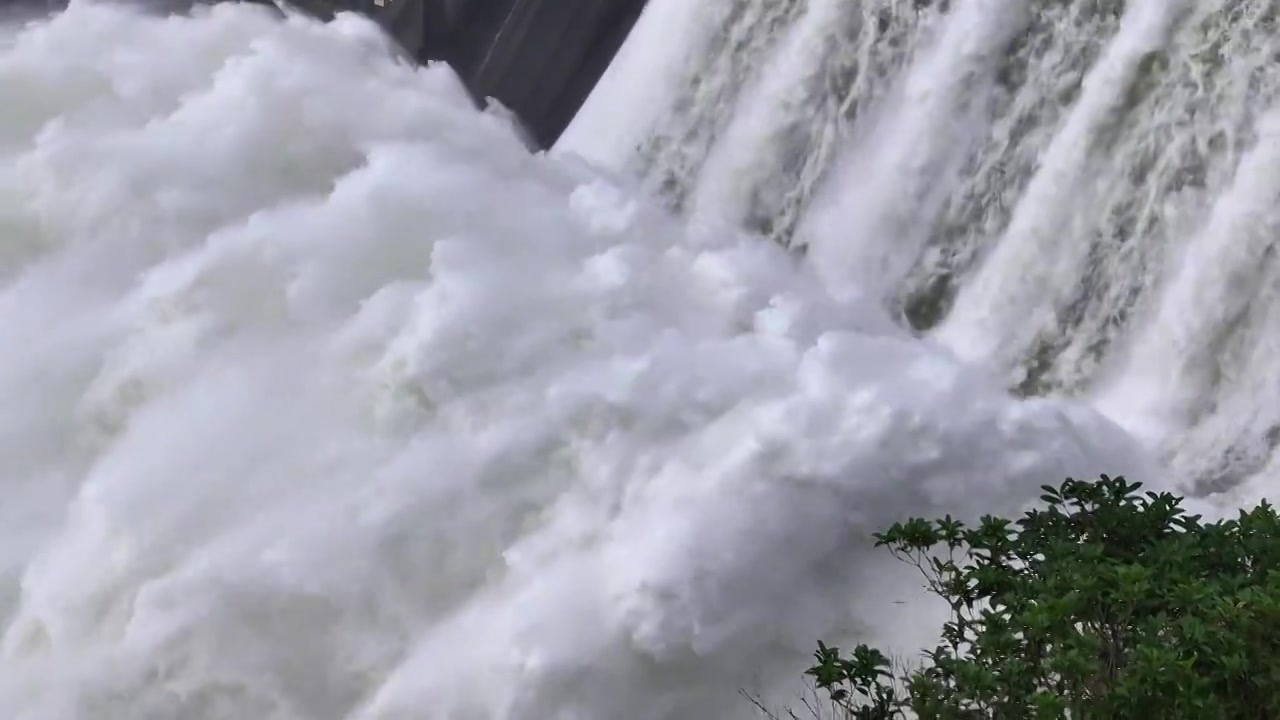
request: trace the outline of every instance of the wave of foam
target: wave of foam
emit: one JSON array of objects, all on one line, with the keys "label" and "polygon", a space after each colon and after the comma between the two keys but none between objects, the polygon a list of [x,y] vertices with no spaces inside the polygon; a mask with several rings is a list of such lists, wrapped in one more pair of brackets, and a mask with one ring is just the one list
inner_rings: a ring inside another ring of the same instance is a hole
[{"label": "wave of foam", "polygon": [[850,634],[907,643],[923,625],[913,586],[866,548],[866,534],[909,512],[1008,512],[1063,475],[1144,470],[1121,431],[1081,404],[1008,398],[999,380],[896,328],[873,303],[833,300],[809,270],[770,244],[733,236],[696,236],[613,180],[563,159],[529,155],[504,120],[476,112],[449,70],[400,64],[370,23],[348,16],[327,25],[228,5],[168,19],[83,1],[52,21],[27,25],[0,57],[0,421],[0,624],[0,715],[11,718],[741,718],[738,687],[788,688],[816,639]]}]

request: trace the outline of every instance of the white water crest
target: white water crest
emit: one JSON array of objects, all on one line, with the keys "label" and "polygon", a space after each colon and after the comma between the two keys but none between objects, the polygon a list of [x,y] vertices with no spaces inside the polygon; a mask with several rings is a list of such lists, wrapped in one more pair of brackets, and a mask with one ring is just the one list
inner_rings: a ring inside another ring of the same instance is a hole
[{"label": "white water crest", "polygon": [[1042,483],[1100,472],[1152,476],[1146,462],[1117,426],[1077,401],[1011,398],[1000,376],[962,363],[893,322],[879,304],[832,297],[809,265],[748,233],[692,231],[621,176],[606,176],[564,156],[530,155],[503,118],[476,112],[450,69],[404,64],[370,22],[345,15],[328,24],[232,4],[166,18],[107,3],[77,2],[55,19],[7,28],[0,55],[0,463],[0,716],[17,720],[135,718],[394,719],[738,718],[750,713],[739,688],[785,703],[817,639],[850,637],[912,646],[930,633],[914,580],[869,547],[868,534],[909,513],[1015,512]]}]

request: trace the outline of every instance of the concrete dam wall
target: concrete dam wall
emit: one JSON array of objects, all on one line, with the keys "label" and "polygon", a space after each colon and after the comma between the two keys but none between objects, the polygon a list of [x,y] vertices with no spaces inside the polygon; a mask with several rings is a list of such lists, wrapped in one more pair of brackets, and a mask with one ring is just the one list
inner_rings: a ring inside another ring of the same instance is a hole
[{"label": "concrete dam wall", "polygon": [[352,10],[371,15],[419,61],[444,60],[454,67],[479,103],[492,96],[518,115],[538,147],[549,148],[568,126],[612,60],[644,8],[646,0],[300,0],[299,6],[322,17],[341,10]]}]

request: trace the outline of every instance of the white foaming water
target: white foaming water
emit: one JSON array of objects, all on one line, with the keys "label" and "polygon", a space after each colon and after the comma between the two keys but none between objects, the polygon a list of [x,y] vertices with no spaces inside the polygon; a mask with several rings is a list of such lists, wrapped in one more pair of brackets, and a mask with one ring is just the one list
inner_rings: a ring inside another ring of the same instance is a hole
[{"label": "white foaming water", "polygon": [[1204,227],[1181,254],[1144,333],[1134,339],[1124,367],[1098,393],[1098,402],[1110,415],[1156,439],[1180,437],[1197,415],[1209,410],[1228,331],[1239,325],[1262,288],[1280,221],[1280,111],[1273,111],[1260,121],[1258,142],[1242,160],[1231,187],[1217,199]]},{"label": "white foaming water", "polygon": [[844,151],[845,157],[800,232],[814,262],[828,284],[842,293],[851,286],[882,300],[891,298],[925,246],[932,222],[952,190],[960,170],[989,121],[988,104],[995,68],[1008,42],[1030,20],[1025,0],[972,0],[945,18],[939,37],[919,55],[884,108],[853,129],[854,139]]},{"label": "white foaming water", "polygon": [[[1280,440],[1280,415],[1267,409],[1273,383],[1265,359],[1280,340],[1273,327],[1275,238],[1265,206],[1270,130],[1261,117],[1280,100],[1276,5],[1270,0],[1026,4],[1026,17],[983,11],[984,0],[921,4],[879,0],[856,3],[813,2],[763,23],[760,0],[717,3],[724,27],[686,56],[691,69],[662,77],[682,84],[661,112],[627,107],[620,73],[607,77],[598,96],[613,97],[612,117],[648,117],[628,126],[635,143],[608,149],[609,166],[631,169],[673,208],[697,220],[720,220],[802,251],[836,291],[888,300],[898,322],[1001,374],[1007,387],[1025,395],[1062,394],[1098,399],[1101,408],[1150,442],[1181,489],[1196,494],[1217,493],[1247,483],[1254,497],[1277,476],[1268,468]],[[1251,265],[1247,280],[1199,297],[1196,276],[1212,285],[1217,272],[1176,274],[1189,244],[1198,264],[1227,269]],[[608,137],[613,122],[596,106],[577,121],[582,136]],[[1207,241],[1209,224],[1249,242]],[[907,87],[923,89],[908,108],[901,100]],[[655,35],[647,37],[645,52],[665,51]],[[729,48],[750,50],[726,60]]]},{"label": "white foaming water", "polygon": [[[698,175],[690,210],[693,221],[713,225],[727,223],[736,227],[746,219],[762,184],[787,180],[781,170],[791,158],[790,136],[800,117],[809,125],[815,114],[830,113],[833,108],[824,106],[822,75],[815,77],[812,69],[827,64],[838,64],[841,43],[840,26],[849,22],[847,4],[839,0],[817,1],[807,4],[799,20],[790,26],[761,72],[763,76],[752,83],[740,99],[722,136],[713,148]],[[835,118],[829,118],[826,125],[834,125]]]},{"label": "white foaming water", "polygon": [[785,693],[819,637],[906,643],[929,632],[911,588],[867,548],[867,534],[908,513],[1011,512],[1053,479],[1102,471],[1146,474],[1121,431],[1089,409],[1066,401],[1009,399],[999,381],[898,329],[878,308],[835,301],[809,270],[770,244],[731,235],[690,239],[677,222],[612,182],[565,160],[529,155],[503,120],[476,112],[449,70],[400,64],[369,22],[345,16],[328,25],[225,5],[184,18],[148,18],[121,7],[77,3],[55,20],[26,27],[0,55],[0,395],[0,464],[5,502],[0,507],[0,716],[22,720],[81,718],[617,718],[624,720],[742,717],[739,687]]},{"label": "white foaming water", "polygon": [[[1258,123],[1256,143],[1240,162],[1233,183],[1216,201],[1202,229],[1180,255],[1144,332],[1135,338],[1126,360],[1097,392],[1097,406],[1162,449],[1179,475],[1201,479],[1212,490],[1234,489],[1223,501],[1255,502],[1268,496],[1278,475],[1272,455],[1280,422],[1274,361],[1280,339],[1275,332],[1280,284],[1274,259],[1274,245],[1280,226],[1280,113],[1272,109]],[[1225,458],[1215,448],[1230,448]]]},{"label": "white foaming water", "polygon": [[580,113],[565,131],[558,145],[613,170],[623,170],[646,134],[671,107],[680,88],[678,81],[719,29],[726,9],[734,0],[705,0],[699,3],[680,0],[649,0],[644,11],[600,82],[597,90],[589,96]]},{"label": "white foaming water", "polygon": [[1064,298],[1080,280],[1090,248],[1087,242],[1062,241],[1075,238],[1066,230],[1072,223],[1093,221],[1089,216],[1073,215],[1074,199],[1091,192],[1088,172],[1102,136],[1123,106],[1145,58],[1165,45],[1180,13],[1187,7],[1189,0],[1149,0],[1127,3],[1120,30],[1086,78],[1067,119],[1040,161],[1038,170],[1018,204],[1004,235],[973,279],[964,286],[950,315],[934,335],[965,358],[991,363],[1003,369],[1013,369],[1020,358],[1006,356],[1010,351],[1020,352],[1030,345],[1038,332],[1057,326]]}]

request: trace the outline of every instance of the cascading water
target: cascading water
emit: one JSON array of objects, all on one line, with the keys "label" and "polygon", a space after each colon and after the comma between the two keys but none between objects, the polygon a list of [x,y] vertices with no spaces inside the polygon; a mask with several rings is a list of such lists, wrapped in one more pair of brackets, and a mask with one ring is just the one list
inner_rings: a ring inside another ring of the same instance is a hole
[{"label": "cascading water", "polygon": [[[855,293],[881,303],[898,322],[966,359],[1005,374],[1007,387],[1022,395],[1064,395],[1092,401],[1148,443],[1188,491],[1216,492],[1253,482],[1245,496],[1264,496],[1270,459],[1280,439],[1280,416],[1266,359],[1275,341],[1268,322],[1280,176],[1275,147],[1280,96],[1280,3],[1273,0],[1083,0],[1045,4],[1018,0],[824,2],[810,0],[768,48],[735,67],[737,97],[703,91],[726,49],[710,43],[658,81],[682,88],[668,93],[666,106],[644,108],[621,142],[604,125],[626,112],[589,107],[563,145],[606,166],[640,176],[673,207],[684,208],[688,197],[717,199],[696,206],[698,224],[738,227],[803,250],[830,293]],[[619,56],[598,95],[614,105],[624,102],[609,86],[644,86],[644,45],[657,44],[660,28],[640,24],[635,52]],[[693,138],[716,140],[697,156],[655,152]],[[771,6],[766,0],[718,0],[716,7]],[[603,149],[592,136],[612,138]]]},{"label": "cascading water", "polygon": [[785,704],[816,639],[856,637],[910,649],[933,632],[913,577],[866,546],[867,534],[908,513],[1012,512],[1062,476],[1112,472],[1225,494],[1225,503],[1266,495],[1280,419],[1271,362],[1280,278],[1271,256],[1280,188],[1276,3],[1265,0],[1104,1],[654,0],[613,67],[555,153],[531,157],[502,116],[477,112],[450,70],[404,65],[371,23],[348,15],[327,24],[231,4],[163,18],[111,2],[77,2],[54,19],[0,25],[0,717],[22,720],[141,718],[661,720],[749,718],[739,688]]}]

